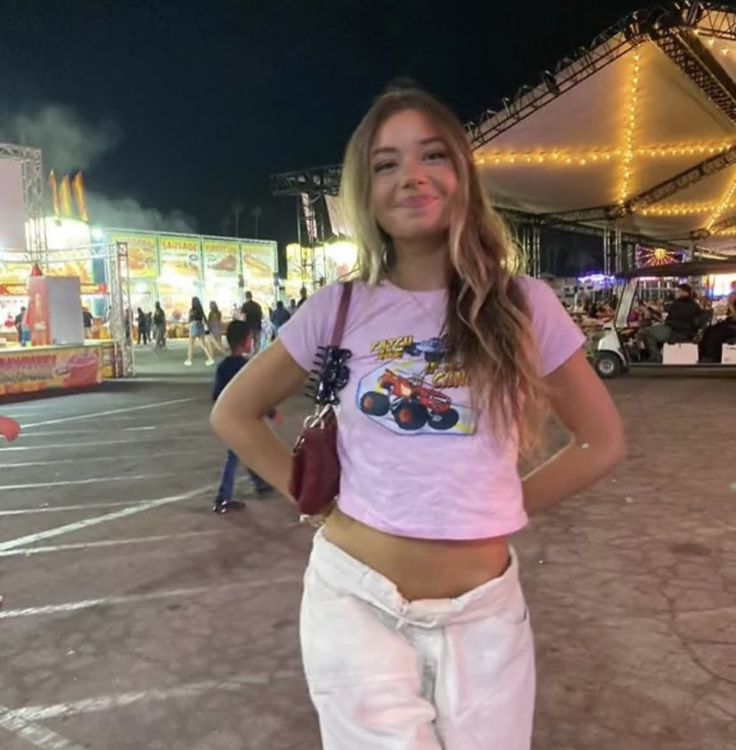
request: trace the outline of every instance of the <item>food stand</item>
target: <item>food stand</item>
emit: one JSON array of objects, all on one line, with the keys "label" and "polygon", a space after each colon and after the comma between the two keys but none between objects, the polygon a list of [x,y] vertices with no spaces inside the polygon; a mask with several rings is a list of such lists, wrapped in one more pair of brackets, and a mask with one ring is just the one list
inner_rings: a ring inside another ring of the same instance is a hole
[{"label": "food stand", "polygon": [[156,301],[160,301],[168,320],[168,336],[174,338],[188,336],[187,320],[192,297],[198,296],[207,311],[210,301],[215,301],[225,317],[243,304],[245,291],[251,291],[264,310],[273,305],[275,294],[274,280],[277,267],[277,249],[275,241],[140,231],[117,229],[106,229],[100,231],[110,246],[126,246],[128,259],[127,266],[123,273],[123,295],[134,319],[139,306],[144,312],[152,312]]},{"label": "food stand", "polygon": [[82,315],[82,286],[78,277],[42,276],[36,265],[25,285],[3,285],[3,291],[13,291],[25,304],[26,310],[23,320],[24,329],[30,332],[30,342],[18,340],[17,331],[11,339],[6,327],[0,337],[0,396],[19,395],[53,389],[81,388],[100,384],[105,377],[114,377],[114,347],[112,341],[85,342]]}]

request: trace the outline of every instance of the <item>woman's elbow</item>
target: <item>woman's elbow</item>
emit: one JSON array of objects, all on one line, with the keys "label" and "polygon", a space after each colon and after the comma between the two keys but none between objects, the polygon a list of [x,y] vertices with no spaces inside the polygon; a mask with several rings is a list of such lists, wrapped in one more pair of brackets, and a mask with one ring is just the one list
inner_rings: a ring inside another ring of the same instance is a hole
[{"label": "woman's elbow", "polygon": [[614,468],[624,463],[627,459],[629,454],[628,443],[624,435],[618,442],[616,446],[616,451],[614,455]]},{"label": "woman's elbow", "polygon": [[628,445],[625,434],[623,430],[614,436],[609,437],[604,455],[605,469],[607,473],[612,471],[625,462],[628,456]]}]

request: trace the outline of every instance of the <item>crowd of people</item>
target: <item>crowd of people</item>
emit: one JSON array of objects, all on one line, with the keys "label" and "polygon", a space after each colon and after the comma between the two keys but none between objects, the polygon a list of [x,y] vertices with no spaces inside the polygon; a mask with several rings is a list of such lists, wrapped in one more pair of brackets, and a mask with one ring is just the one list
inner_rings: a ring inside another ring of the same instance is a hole
[{"label": "crowd of people", "polygon": [[[254,298],[252,292],[246,290],[244,304],[232,308],[231,320],[242,322],[247,330],[247,351],[257,354],[267,341],[273,341],[278,335],[279,331],[308,299],[308,290],[302,286],[299,300],[291,299],[287,308],[283,300],[278,300],[273,308],[269,307],[265,316],[263,308]],[[227,327],[225,318],[216,301],[209,301],[209,310],[205,309],[199,297],[195,296],[191,300],[186,320],[188,332],[187,356],[184,365],[190,368],[197,348],[202,349],[207,367],[214,365],[216,356],[227,356],[227,351],[222,342]],[[134,323],[137,330],[137,346],[154,345],[157,352],[167,348],[167,316],[158,300],[153,311],[147,312],[138,306],[134,317],[130,310],[126,314],[126,337],[131,340]]]}]

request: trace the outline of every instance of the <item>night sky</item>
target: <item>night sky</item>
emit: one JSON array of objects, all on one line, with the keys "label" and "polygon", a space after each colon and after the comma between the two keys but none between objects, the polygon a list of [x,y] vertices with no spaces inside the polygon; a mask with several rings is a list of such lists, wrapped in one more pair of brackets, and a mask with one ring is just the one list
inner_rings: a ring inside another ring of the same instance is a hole
[{"label": "night sky", "polygon": [[[262,206],[259,235],[285,241],[294,239],[294,201],[270,197],[268,179],[270,173],[338,162],[349,134],[376,95],[394,78],[407,75],[445,100],[466,120],[514,93],[520,84],[537,82],[539,73],[645,2],[583,0],[486,0],[478,2],[419,0],[240,1],[72,0],[4,0],[0,4],[0,135],[41,139],[47,166],[62,170],[85,166],[88,189],[110,200],[159,209],[166,224],[172,211],[183,212],[185,222],[203,233],[234,232],[230,208],[237,199],[244,205],[240,234],[253,236],[252,206]],[[54,138],[63,138],[71,145],[71,155],[55,156]],[[63,124],[53,125],[60,111]],[[65,131],[79,128],[78,137]]]}]

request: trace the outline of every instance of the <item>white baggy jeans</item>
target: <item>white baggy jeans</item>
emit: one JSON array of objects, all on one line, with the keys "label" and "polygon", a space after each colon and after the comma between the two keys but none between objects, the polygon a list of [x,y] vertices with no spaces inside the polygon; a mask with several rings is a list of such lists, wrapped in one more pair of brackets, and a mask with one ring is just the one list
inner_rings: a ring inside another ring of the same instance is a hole
[{"label": "white baggy jeans", "polygon": [[305,580],[300,627],[303,662],[310,694],[319,716],[323,750],[530,750],[535,690],[534,649],[528,614],[518,576],[518,562],[514,552],[506,573],[455,599],[405,601],[393,583],[328,541],[322,529],[316,533]]}]

